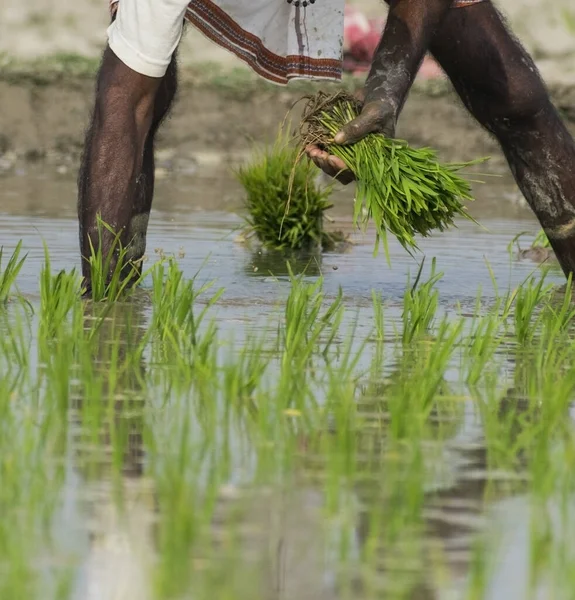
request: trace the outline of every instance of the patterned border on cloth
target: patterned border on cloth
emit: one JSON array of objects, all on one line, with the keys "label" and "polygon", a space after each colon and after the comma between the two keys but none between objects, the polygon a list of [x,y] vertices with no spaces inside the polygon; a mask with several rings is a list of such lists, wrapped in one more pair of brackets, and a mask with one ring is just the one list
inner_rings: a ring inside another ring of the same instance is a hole
[{"label": "patterned border on cloth", "polygon": [[[293,78],[307,78],[336,81],[342,80],[342,60],[328,59],[317,59],[299,55],[280,56],[267,49],[258,37],[243,29],[224,11],[209,0],[190,0],[185,18],[206,37],[221,47],[231,52],[255,71],[258,75],[271,82],[284,86]],[[451,8],[462,8],[481,3],[487,0],[454,0]],[[110,0],[110,12],[115,14],[119,0]]]},{"label": "patterned border on cloth", "polygon": [[[221,47],[231,52],[255,71],[259,75],[270,82],[285,86],[292,78],[307,78],[337,81],[341,80],[342,74],[342,60],[330,59],[319,59],[298,55],[280,56],[266,48],[259,38],[241,27],[224,11],[209,0],[191,0],[184,18],[195,27],[206,37]],[[117,9],[117,5],[120,0],[110,0],[110,9],[113,15]]]},{"label": "patterned border on cloth", "polygon": [[221,9],[208,0],[191,0],[186,18],[208,38],[232,52],[261,76],[275,83],[286,85],[291,78],[300,77],[317,79],[340,80],[342,71],[342,61],[333,59],[317,59],[299,55],[280,56],[267,49],[258,37],[246,31],[239,26]]}]

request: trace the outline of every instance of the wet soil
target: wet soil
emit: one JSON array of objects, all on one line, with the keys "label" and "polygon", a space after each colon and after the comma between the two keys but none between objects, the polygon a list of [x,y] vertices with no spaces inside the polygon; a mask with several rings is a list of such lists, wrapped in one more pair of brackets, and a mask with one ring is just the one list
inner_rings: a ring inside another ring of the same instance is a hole
[{"label": "wet soil", "polygon": [[[240,71],[214,76],[197,69],[183,70],[178,98],[169,119],[162,128],[158,138],[159,165],[162,170],[188,173],[205,164],[230,164],[242,160],[256,144],[272,142],[280,124],[289,112],[291,123],[298,123],[303,103],[293,105],[303,94],[320,87],[307,84],[284,88],[266,84]],[[0,172],[13,170],[25,163],[41,161],[63,171],[76,169],[93,103],[94,78],[91,71],[73,74],[65,71],[26,71],[10,70],[0,74]],[[479,156],[491,156],[490,171],[506,172],[506,164],[496,142],[468,115],[446,80],[416,82],[398,125],[398,136],[407,139],[414,145],[429,145],[437,149],[441,159],[446,161],[475,159]],[[551,90],[554,101],[571,127],[575,132],[575,87],[556,86]],[[345,86],[352,89],[361,84],[361,80],[346,80]],[[336,86],[321,86],[326,90]]]}]

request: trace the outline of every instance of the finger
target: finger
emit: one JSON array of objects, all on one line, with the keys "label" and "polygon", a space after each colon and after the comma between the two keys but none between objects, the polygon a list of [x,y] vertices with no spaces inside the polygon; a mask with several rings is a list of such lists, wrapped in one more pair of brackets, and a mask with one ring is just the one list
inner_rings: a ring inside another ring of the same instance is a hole
[{"label": "finger", "polygon": [[337,156],[331,155],[314,145],[310,145],[305,148],[307,154],[317,167],[329,176],[336,179],[346,186],[355,179],[354,174],[349,170],[343,160]]},{"label": "finger", "polygon": [[327,159],[328,153],[324,151],[316,145],[311,144],[313,145],[309,145],[304,149],[309,158],[313,159],[314,158],[320,158]]},{"label": "finger", "polygon": [[329,170],[332,174],[331,176],[338,180],[342,184],[346,185],[350,183],[356,179],[352,171],[349,169],[347,167],[343,160],[331,154],[328,158],[327,162],[329,166]]},{"label": "finger", "polygon": [[328,155],[328,160],[331,166],[339,171],[347,170],[347,166],[344,161],[340,158],[336,156],[332,155]]},{"label": "finger", "polygon": [[335,178],[338,174],[340,170],[332,165],[328,159],[328,155],[322,156],[314,155],[311,159],[315,165],[330,177]]},{"label": "finger", "polygon": [[311,159],[317,167],[329,176],[336,179],[345,186],[355,179],[354,175],[338,157],[328,155],[327,153],[315,154]]}]

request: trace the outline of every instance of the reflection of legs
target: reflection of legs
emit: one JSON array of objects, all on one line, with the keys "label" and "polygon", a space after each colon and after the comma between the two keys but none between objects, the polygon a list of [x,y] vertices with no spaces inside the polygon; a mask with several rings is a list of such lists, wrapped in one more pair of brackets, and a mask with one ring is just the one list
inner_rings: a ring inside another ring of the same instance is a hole
[{"label": "reflection of legs", "polygon": [[500,15],[489,1],[472,7],[451,10],[431,44],[431,51],[447,74],[464,103],[479,123],[497,137],[517,183],[546,232],[565,274],[575,271],[575,143],[551,102],[549,96],[533,62],[517,40],[508,32]]}]

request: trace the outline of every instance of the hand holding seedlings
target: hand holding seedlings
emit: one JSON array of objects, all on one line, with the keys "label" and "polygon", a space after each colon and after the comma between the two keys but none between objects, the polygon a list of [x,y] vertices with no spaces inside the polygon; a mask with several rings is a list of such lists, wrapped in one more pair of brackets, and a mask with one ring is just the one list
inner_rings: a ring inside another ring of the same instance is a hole
[{"label": "hand holding seedlings", "polygon": [[[375,255],[382,241],[389,262],[387,232],[392,233],[406,250],[417,249],[416,235],[427,236],[436,230],[442,231],[452,225],[456,216],[470,217],[461,201],[472,200],[470,184],[456,172],[473,163],[440,164],[434,151],[428,148],[412,148],[405,141],[392,139],[380,133],[381,122],[368,111],[367,116],[360,101],[343,90],[330,96],[321,92],[309,98],[303,112],[299,138],[300,147],[316,146],[327,154],[338,158],[348,170],[342,172],[353,174],[357,180],[357,185],[353,224],[366,223],[371,219],[376,227]],[[360,130],[371,129],[365,136],[354,142],[358,134],[356,123],[359,119]],[[335,140],[338,136],[346,141],[351,139],[351,143],[337,144]],[[376,108],[374,114],[382,116],[381,108]]]},{"label": "hand holding seedlings", "polygon": [[[354,119],[344,125],[334,137],[334,143],[340,145],[354,144],[362,139],[370,133],[379,133],[389,138],[393,138],[395,134],[396,112],[392,104],[383,99],[374,99],[364,104],[359,115]],[[340,157],[330,153],[316,144],[309,144],[306,148],[306,152],[312,161],[327,174],[346,185],[355,180],[355,175]],[[357,95],[359,100],[362,100],[363,93]]]}]

